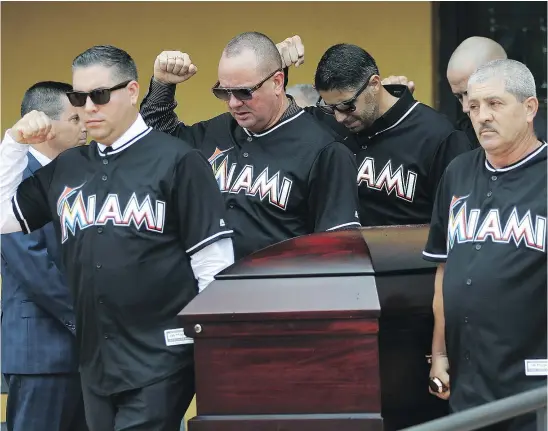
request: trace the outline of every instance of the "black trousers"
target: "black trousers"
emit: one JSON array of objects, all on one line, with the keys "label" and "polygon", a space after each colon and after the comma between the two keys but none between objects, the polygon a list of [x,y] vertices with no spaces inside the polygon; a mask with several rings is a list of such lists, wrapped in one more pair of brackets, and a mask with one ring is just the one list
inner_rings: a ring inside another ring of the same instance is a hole
[{"label": "black trousers", "polygon": [[100,396],[93,392],[82,382],[87,425],[90,431],[179,431],[181,422],[187,409],[191,402],[195,392],[194,377],[194,366],[189,366],[163,380],[146,387],[127,391],[109,396]]}]

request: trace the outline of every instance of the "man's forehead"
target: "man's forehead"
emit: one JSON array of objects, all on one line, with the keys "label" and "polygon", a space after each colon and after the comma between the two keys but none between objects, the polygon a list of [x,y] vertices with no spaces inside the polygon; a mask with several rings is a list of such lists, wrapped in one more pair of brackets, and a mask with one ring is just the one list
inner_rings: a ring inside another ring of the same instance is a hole
[{"label": "man's forehead", "polygon": [[114,80],[113,72],[112,68],[105,67],[100,65],[95,65],[87,67],[78,67],[73,70],[73,86],[75,91],[89,91],[98,88],[107,88],[117,84]]},{"label": "man's forehead", "polygon": [[218,73],[218,78],[222,86],[230,86],[234,87],[250,85],[255,85],[266,76],[262,76],[260,68],[257,67],[257,62],[255,58],[251,58],[247,56],[238,56],[229,57],[223,56],[219,64]]},{"label": "man's forehead", "polygon": [[68,99],[68,97],[65,97],[61,100],[63,100],[63,109],[61,113],[60,118],[62,120],[70,120],[71,118],[78,117],[78,113],[75,107],[71,105]]},{"label": "man's forehead", "polygon": [[505,84],[503,79],[499,77],[492,77],[487,79],[480,82],[473,82],[469,83],[467,88],[469,97],[477,97],[486,98],[490,97],[501,96],[508,92],[506,92]]}]

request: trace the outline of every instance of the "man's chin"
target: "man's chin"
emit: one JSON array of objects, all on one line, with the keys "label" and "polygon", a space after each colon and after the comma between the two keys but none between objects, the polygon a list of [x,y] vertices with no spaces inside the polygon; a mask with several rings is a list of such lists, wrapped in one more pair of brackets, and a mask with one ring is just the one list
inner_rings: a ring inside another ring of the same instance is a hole
[{"label": "man's chin", "polygon": [[352,133],[358,133],[364,130],[365,128],[365,126],[364,125],[360,123],[360,124],[348,126],[346,126],[348,130]]}]

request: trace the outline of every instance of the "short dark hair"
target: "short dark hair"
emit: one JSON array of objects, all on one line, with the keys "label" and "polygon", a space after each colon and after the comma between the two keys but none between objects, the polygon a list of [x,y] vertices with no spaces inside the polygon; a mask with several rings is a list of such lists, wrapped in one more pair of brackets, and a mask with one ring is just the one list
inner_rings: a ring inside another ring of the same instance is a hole
[{"label": "short dark hair", "polygon": [[68,100],[66,93],[72,91],[72,86],[68,83],[52,81],[43,81],[35,84],[28,89],[24,94],[21,106],[21,117],[34,110],[43,112],[49,117],[58,121],[64,109],[63,99]]},{"label": "short dark hair", "polygon": [[239,55],[245,50],[250,50],[255,54],[260,68],[266,73],[272,73],[274,70],[282,68],[282,60],[275,43],[267,36],[258,32],[244,32],[230,40],[224,49],[223,53],[228,57],[233,57]]},{"label": "short dark hair", "polygon": [[130,55],[125,51],[119,48],[109,45],[96,45],[79,54],[73,61],[72,66],[73,70],[80,67],[87,67],[97,65],[109,68],[113,68],[117,78],[121,80],[138,80],[137,68],[134,61]]},{"label": "short dark hair", "polygon": [[338,44],[329,48],[324,54],[320,60],[315,75],[315,88],[319,91],[344,90],[354,90],[359,87],[371,76],[379,73],[377,65],[373,57],[363,49],[358,46],[350,44]]}]

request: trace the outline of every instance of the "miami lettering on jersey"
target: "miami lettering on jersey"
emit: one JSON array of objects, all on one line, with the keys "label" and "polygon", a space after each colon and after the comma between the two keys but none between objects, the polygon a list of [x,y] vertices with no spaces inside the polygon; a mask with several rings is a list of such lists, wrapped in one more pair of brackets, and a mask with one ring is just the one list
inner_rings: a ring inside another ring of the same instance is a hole
[{"label": "miami lettering on jersey", "polygon": [[250,165],[246,165],[236,174],[237,163],[233,163],[229,165],[227,152],[233,148],[222,151],[217,148],[212,156],[208,159],[212,167],[216,179],[222,193],[230,193],[237,194],[242,191],[249,196],[254,196],[258,195],[261,201],[268,197],[269,203],[281,209],[286,209],[292,187],[293,181],[286,177],[282,177],[279,171],[270,176],[268,166],[261,171],[256,177],[254,174],[254,166]]},{"label": "miami lettering on jersey", "polygon": [[407,169],[407,178],[404,177],[404,168],[402,164],[393,172],[391,160],[386,163],[378,175],[376,175],[374,158],[366,157],[361,164],[358,171],[357,181],[358,187],[364,182],[368,188],[375,190],[380,191],[384,188],[389,196],[394,190],[397,197],[408,202],[413,202],[417,178],[417,173]]},{"label": "miami lettering on jersey", "polygon": [[492,209],[482,215],[479,209],[467,209],[467,196],[459,197],[453,196],[450,206],[447,239],[448,252],[456,243],[477,242],[484,242],[489,239],[496,243],[514,243],[517,248],[522,241],[525,246],[531,249],[544,252],[546,243],[546,216],[532,215],[530,209],[520,216],[515,206],[506,221],[502,220],[498,209]]},{"label": "miami lettering on jersey", "polygon": [[83,184],[75,188],[65,187],[57,202],[57,213],[60,219],[61,233],[61,242],[64,243],[68,238],[69,232],[74,236],[78,227],[82,230],[94,225],[106,225],[110,220],[114,226],[128,227],[133,224],[138,230],[143,224],[148,231],[162,233],[164,228],[166,203],[162,201],[156,200],[154,207],[148,194],[140,203],[135,193],[133,193],[124,208],[121,208],[117,194],[109,194],[97,213],[96,195],[91,195],[84,199],[81,189]]}]

